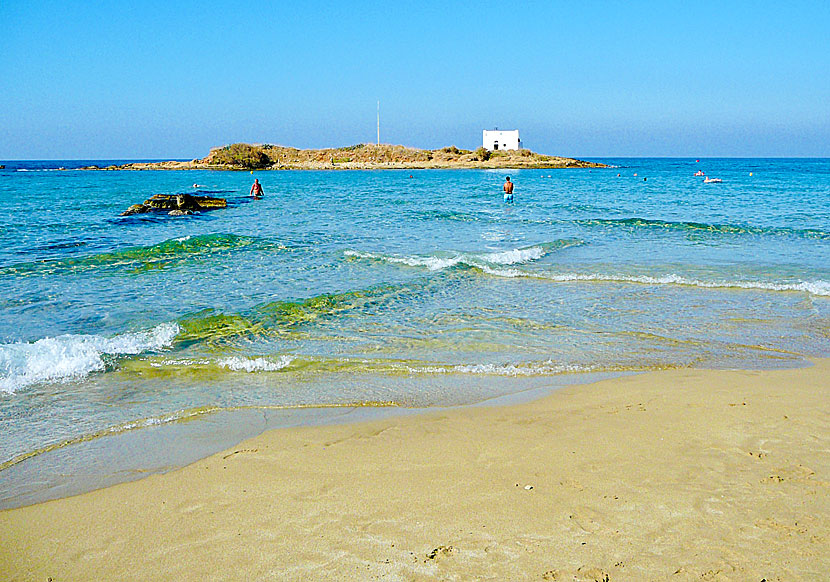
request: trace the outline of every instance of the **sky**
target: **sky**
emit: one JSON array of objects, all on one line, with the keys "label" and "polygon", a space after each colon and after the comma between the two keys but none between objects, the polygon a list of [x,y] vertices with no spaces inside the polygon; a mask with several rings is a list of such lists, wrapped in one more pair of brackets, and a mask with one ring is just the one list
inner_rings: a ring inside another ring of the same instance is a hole
[{"label": "sky", "polygon": [[481,129],[519,129],[525,147],[544,153],[577,157],[830,157],[830,1],[726,2],[633,1],[625,2],[432,2],[262,2],[164,1],[97,2],[0,0],[0,159],[188,159],[205,157],[211,147],[235,142],[270,143],[303,148],[335,147],[376,141],[377,101],[380,105],[381,142],[423,148],[452,145],[472,149],[481,145]]}]

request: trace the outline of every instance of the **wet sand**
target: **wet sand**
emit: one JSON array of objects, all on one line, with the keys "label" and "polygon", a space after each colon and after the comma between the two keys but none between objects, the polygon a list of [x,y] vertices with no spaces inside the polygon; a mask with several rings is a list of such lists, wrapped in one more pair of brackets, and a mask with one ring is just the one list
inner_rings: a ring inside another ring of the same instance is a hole
[{"label": "wet sand", "polygon": [[0,513],[0,572],[9,580],[603,580],[820,580],[830,572],[830,360],[819,360],[814,367],[780,371],[715,371],[681,370],[643,374],[561,389],[538,401],[513,406],[464,408],[356,424],[272,430],[180,470],[76,496]]}]

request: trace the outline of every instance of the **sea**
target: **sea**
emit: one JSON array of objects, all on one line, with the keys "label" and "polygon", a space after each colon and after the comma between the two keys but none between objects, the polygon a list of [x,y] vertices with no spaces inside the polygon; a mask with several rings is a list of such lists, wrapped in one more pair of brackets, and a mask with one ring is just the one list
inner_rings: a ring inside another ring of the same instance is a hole
[{"label": "sea", "polygon": [[[121,164],[129,160],[0,161],[0,419],[0,507],[13,507],[173,469],[273,427],[349,421],[430,409],[532,398],[561,386],[619,375],[678,368],[775,369],[809,365],[808,358],[830,355],[830,159],[594,159],[610,167],[589,169],[302,171],[88,171],[80,166]],[[228,208],[184,216],[119,214],[155,194],[180,193],[224,197]],[[507,174],[515,184],[514,203],[504,203],[501,188]],[[264,185],[262,200],[247,196],[254,177]],[[705,183],[698,170],[722,182]]]}]

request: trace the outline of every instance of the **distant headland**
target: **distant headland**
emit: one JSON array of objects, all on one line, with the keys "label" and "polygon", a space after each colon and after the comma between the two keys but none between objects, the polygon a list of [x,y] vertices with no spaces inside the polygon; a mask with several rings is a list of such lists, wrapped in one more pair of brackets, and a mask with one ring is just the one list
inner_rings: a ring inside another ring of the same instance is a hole
[{"label": "distant headland", "polygon": [[453,146],[432,150],[417,149],[399,145],[376,144],[360,144],[341,148],[303,149],[266,144],[236,144],[213,148],[205,158],[188,161],[176,161],[122,164],[104,167],[88,166],[81,169],[96,170],[265,170],[397,169],[500,168],[506,169],[541,168],[601,168],[607,165],[577,159],[539,154],[526,149],[490,151],[481,146],[476,150],[464,150]]}]

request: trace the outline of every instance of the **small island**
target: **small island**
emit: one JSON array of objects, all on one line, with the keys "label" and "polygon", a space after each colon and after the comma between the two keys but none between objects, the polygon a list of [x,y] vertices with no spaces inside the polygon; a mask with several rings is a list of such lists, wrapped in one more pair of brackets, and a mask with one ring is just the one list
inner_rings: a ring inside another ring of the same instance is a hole
[{"label": "small island", "polygon": [[82,168],[88,170],[274,170],[435,169],[466,168],[489,169],[517,169],[602,168],[607,166],[603,164],[564,157],[544,155],[526,149],[489,151],[482,146],[475,150],[466,150],[451,146],[433,150],[418,149],[399,145],[376,144],[360,144],[341,148],[303,149],[266,144],[235,144],[213,148],[205,158],[188,161],[174,161],[143,163],[131,163],[104,167],[90,166]]}]

